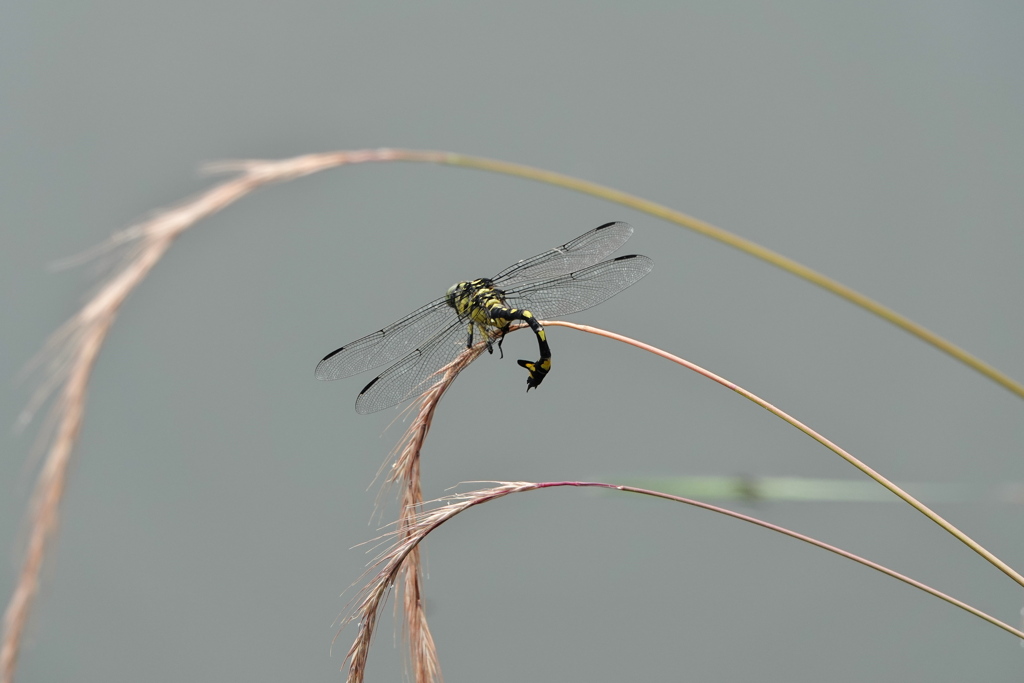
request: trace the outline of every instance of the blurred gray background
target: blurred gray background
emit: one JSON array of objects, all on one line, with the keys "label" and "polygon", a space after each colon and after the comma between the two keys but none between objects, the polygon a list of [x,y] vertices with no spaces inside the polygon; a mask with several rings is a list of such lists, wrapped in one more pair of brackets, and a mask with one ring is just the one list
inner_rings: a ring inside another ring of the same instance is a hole
[{"label": "blurred gray background", "polygon": [[[46,267],[214,183],[196,172],[207,161],[383,146],[444,149],[526,163],[583,177],[668,204],[793,257],[906,314],[1023,380],[1024,6],[1012,2],[627,3],[59,2],[6,3],[0,28],[0,329],[0,449],[0,585],[5,603],[20,561],[23,514],[36,470],[28,460],[37,426],[18,436],[12,428],[33,387],[16,376],[96,280],[90,267],[53,273]],[[359,417],[352,401],[373,373],[333,383],[315,382],[312,368],[324,354],[409,312],[460,279],[485,276],[612,219],[632,222],[637,233],[621,252],[654,256],[656,271],[632,290],[574,319],[635,336],[719,372],[794,414],[899,482],[958,482],[977,494],[936,508],[1014,566],[1024,567],[1021,506],[996,502],[985,491],[1024,478],[1024,405],[1009,393],[867,313],[753,259],[649,216],[538,183],[423,163],[345,167],[261,191],[187,232],[124,307],[96,368],[60,531],[21,661],[19,681],[338,681],[351,628],[328,655],[335,621],[369,557],[355,545],[374,536],[372,477],[402,432],[393,411]],[[512,497],[474,510],[442,528],[428,543],[430,616],[446,680],[1012,681],[1024,673],[1024,651],[1010,635],[920,592],[813,548],[712,514],[631,496],[560,489]],[[858,477],[853,469],[800,433],[723,388],[636,350],[563,329],[551,330],[555,369],[541,389],[527,395],[517,359],[535,355],[535,342],[525,333],[509,337],[505,359],[481,357],[444,400],[424,454],[424,493],[433,498],[461,481],[591,479],[691,475]],[[894,503],[733,504],[738,508],[866,555],[1017,624],[1024,596],[1017,586],[910,509]],[[371,655],[368,681],[399,680],[403,670],[389,607]]]}]

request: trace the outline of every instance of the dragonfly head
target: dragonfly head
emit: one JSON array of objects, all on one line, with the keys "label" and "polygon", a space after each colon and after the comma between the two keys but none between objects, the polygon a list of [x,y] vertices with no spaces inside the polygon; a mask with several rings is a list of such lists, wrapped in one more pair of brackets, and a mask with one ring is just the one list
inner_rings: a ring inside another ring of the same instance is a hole
[{"label": "dragonfly head", "polygon": [[447,304],[452,308],[456,308],[456,300],[459,296],[465,284],[463,281],[452,285],[447,291],[446,300]]}]

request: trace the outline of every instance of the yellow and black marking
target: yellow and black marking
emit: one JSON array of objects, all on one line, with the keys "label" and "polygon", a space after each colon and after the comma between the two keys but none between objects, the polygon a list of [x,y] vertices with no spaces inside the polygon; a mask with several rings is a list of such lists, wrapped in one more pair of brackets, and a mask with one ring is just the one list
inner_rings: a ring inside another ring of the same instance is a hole
[{"label": "yellow and black marking", "polygon": [[459,283],[449,288],[446,301],[449,306],[455,309],[461,319],[467,321],[467,337],[466,348],[471,348],[474,341],[474,331],[479,328],[488,345],[488,351],[492,353],[491,338],[493,333],[497,333],[499,350],[512,322],[518,320],[527,324],[537,337],[540,357],[536,362],[519,360],[518,364],[528,370],[527,390],[538,387],[550,370],[551,364],[551,354],[544,328],[529,310],[515,308],[508,305],[503,291],[494,287],[492,279],[483,278]]},{"label": "yellow and black marking", "polygon": [[363,388],[356,400],[356,411],[365,414],[391,407],[435,385],[443,376],[442,371],[479,337],[493,353],[492,343],[496,340],[500,351],[504,336],[517,320],[529,326],[538,340],[540,356],[537,361],[518,361],[529,373],[526,390],[539,386],[551,369],[551,354],[545,331],[537,318],[552,319],[587,309],[610,298],[646,276],[654,266],[646,256],[632,255],[601,261],[627,241],[633,229],[623,222],[606,223],[563,245],[511,265],[491,278],[463,281],[451,286],[445,296],[438,298],[388,326],[329,353],[316,367],[315,377],[324,380],[340,379],[389,363],[394,363]]}]

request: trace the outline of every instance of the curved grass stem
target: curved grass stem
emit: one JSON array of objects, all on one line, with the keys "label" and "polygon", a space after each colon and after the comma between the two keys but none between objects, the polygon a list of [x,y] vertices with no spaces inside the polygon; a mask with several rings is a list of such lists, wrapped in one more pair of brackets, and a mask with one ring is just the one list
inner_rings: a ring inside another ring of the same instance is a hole
[{"label": "curved grass stem", "polygon": [[[781,254],[706,222],[647,199],[592,182],[559,173],[520,164],[444,151],[382,148],[308,155],[287,162],[302,162],[305,168],[295,173],[296,177],[343,164],[377,161],[429,162],[475,169],[515,176],[564,188],[610,201],[658,217],[742,251],[810,282],[876,315],[947,354],[1020,397],[1024,399],[1024,385],[989,364],[918,323],[849,287]],[[250,170],[258,165],[269,166],[275,162],[252,161],[219,164],[218,170]]]},{"label": "curved grass stem", "polygon": [[[432,152],[440,157],[432,160],[447,164],[484,170],[527,178],[598,197],[656,216],[723,243],[769,263],[810,282],[878,316],[949,355],[1024,399],[1024,385],[932,331],[897,312],[849,287],[781,254],[706,222],[652,201],[625,192],[573,177],[523,165],[452,153]],[[409,152],[416,156],[420,152]]]},{"label": "curved grass stem", "polygon": [[702,375],[739,394],[787,422],[823,445],[900,498],[966,545],[1023,587],[1024,577],[974,540],[914,497],[854,456],[795,418],[749,391],[689,361],[652,346],[625,336],[597,328],[563,321],[542,321],[543,326],[561,326],[623,342],[667,359]]},{"label": "curved grass stem", "polygon": [[823,549],[861,564],[903,582],[968,612],[1024,640],[1024,632],[1011,626],[972,606],[927,585],[867,559],[805,535],[757,518],[706,503],[644,488],[587,482],[558,482],[541,484],[537,488],[568,485],[573,486],[595,486],[642,494],[682,503],[715,512],[774,531]]},{"label": "curved grass stem", "polygon": [[[538,483],[524,482],[493,482],[499,485],[491,488],[455,494],[418,506],[408,523],[391,533],[394,543],[375,558],[368,571],[374,576],[354,600],[356,606],[341,626],[357,621],[359,627],[349,658],[349,683],[362,683],[365,663],[365,653],[372,639],[378,613],[418,545],[433,531],[457,515],[473,507],[516,493],[562,487],[588,487],[622,491],[661,498],[703,509],[756,525],[823,549],[889,576],[942,600],[986,621],[1024,641],[1024,632],[964,602],[877,563],[813,538],[754,517],[702,502],[647,489],[597,482],[562,481]],[[352,657],[353,652],[363,655],[363,660]]]}]

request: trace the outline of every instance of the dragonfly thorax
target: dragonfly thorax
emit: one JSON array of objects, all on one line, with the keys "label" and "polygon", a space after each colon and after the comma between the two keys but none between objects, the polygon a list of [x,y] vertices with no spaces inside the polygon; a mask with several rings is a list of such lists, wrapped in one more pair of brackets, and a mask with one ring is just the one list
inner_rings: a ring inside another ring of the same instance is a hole
[{"label": "dragonfly thorax", "polygon": [[504,291],[494,287],[492,279],[483,278],[457,283],[448,289],[446,300],[449,306],[455,309],[461,318],[467,318],[482,325],[502,327],[508,322],[504,320],[495,320],[490,316],[489,311],[495,308],[507,308]]}]

